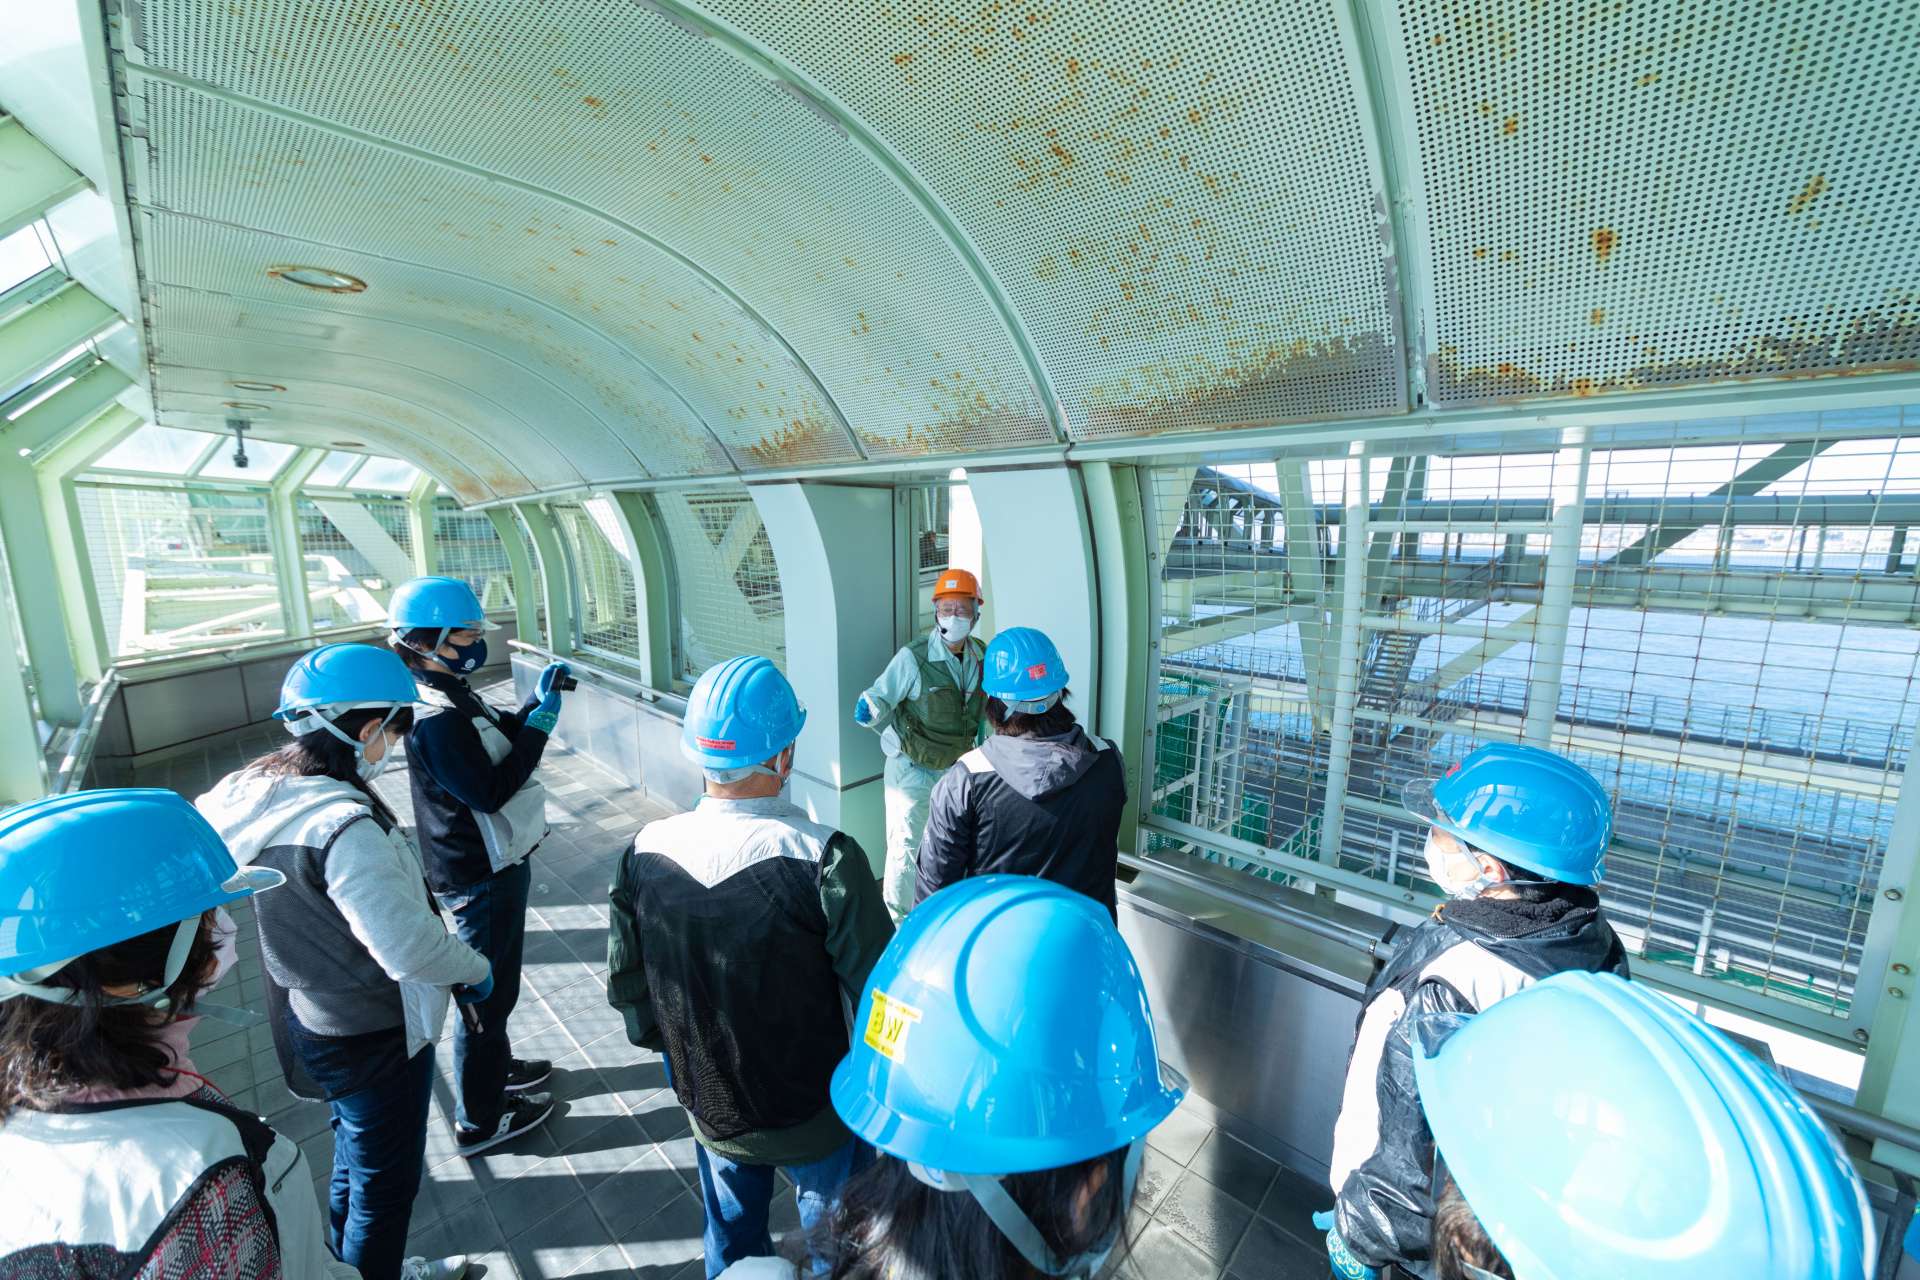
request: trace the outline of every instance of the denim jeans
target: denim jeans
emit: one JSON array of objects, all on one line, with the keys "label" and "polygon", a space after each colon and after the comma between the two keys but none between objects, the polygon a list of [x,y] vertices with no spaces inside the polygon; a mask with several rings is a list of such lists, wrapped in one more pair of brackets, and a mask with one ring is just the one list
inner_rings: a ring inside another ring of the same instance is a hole
[{"label": "denim jeans", "polygon": [[334,1139],[334,1160],[329,1190],[329,1248],[338,1258],[358,1269],[364,1280],[398,1280],[405,1252],[412,1206],[422,1180],[435,1048],[430,1045],[404,1060],[404,1031],[397,1029],[358,1036],[315,1036],[295,1024],[291,1029],[293,1048],[306,1072],[327,1093]]},{"label": "denim jeans", "polygon": [[[745,1257],[774,1255],[768,1222],[775,1183],[775,1166],[739,1163],[695,1143],[705,1218],[703,1239],[706,1277],[712,1280],[733,1263]],[[874,1162],[873,1150],[856,1137],[823,1159],[803,1165],[785,1167],[796,1188],[801,1228],[808,1242],[809,1276],[825,1276],[831,1271],[832,1253],[826,1235],[844,1183]]]},{"label": "denim jeans", "polygon": [[436,895],[444,910],[452,916],[458,936],[492,963],[493,990],[487,999],[475,1006],[484,1030],[477,1036],[470,1032],[463,1018],[456,1026],[453,1051],[457,1122],[463,1129],[493,1131],[506,1105],[505,1085],[512,1055],[507,1023],[520,994],[525,921],[531,881],[530,857],[474,885],[443,891]]}]

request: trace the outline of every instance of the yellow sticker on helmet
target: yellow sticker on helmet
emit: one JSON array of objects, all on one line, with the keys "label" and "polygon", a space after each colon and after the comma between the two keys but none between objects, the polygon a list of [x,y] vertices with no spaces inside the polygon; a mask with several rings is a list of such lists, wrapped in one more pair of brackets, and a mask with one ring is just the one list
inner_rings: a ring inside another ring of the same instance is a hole
[{"label": "yellow sticker on helmet", "polygon": [[922,1017],[921,1011],[875,989],[873,993],[872,1009],[864,1035],[864,1041],[869,1046],[893,1062],[904,1062],[908,1032],[913,1024],[918,1023]]}]

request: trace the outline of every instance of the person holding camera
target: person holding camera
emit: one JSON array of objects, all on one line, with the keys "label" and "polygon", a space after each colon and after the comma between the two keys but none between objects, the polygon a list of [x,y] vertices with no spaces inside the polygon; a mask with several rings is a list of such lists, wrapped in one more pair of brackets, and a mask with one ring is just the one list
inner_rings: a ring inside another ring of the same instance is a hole
[{"label": "person holding camera", "polygon": [[473,1157],[538,1128],[554,1110],[550,1095],[538,1089],[551,1075],[551,1062],[513,1057],[507,1023],[520,994],[525,919],[531,883],[530,855],[547,834],[545,788],[534,776],[559,715],[563,691],[572,685],[566,663],[552,662],[541,672],[535,694],[516,712],[493,708],[471,688],[467,677],[486,664],[489,623],[479,600],[467,582],[446,576],[413,579],[396,590],[388,607],[393,648],[412,670],[429,711],[417,717],[406,739],[415,823],[429,883],[462,939],[492,962],[493,991],[455,1031],[456,1142],[462,1156]]}]

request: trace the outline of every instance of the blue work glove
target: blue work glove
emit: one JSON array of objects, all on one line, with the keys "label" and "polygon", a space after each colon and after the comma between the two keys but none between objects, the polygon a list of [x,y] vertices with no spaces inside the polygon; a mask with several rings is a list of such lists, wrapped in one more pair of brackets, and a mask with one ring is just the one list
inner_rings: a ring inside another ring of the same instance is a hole
[{"label": "blue work glove", "polygon": [[566,662],[556,660],[548,664],[538,677],[535,694],[536,698],[542,701],[553,698],[557,700],[559,695],[556,686],[560,678],[571,674],[570,666]]},{"label": "blue work glove", "polygon": [[452,989],[453,999],[465,1004],[478,1004],[488,999],[493,991],[494,983],[492,972],[490,968],[488,973],[478,984],[457,984]]},{"label": "blue work glove", "polygon": [[538,704],[526,717],[524,723],[530,727],[550,735],[556,726],[563,695],[556,686],[559,676],[570,673],[570,669],[565,663],[556,661],[549,664],[542,672],[537,683],[536,694],[539,698]]},{"label": "blue work glove", "polygon": [[1314,1214],[1311,1221],[1316,1229],[1326,1231],[1326,1246],[1328,1251],[1331,1274],[1336,1280],[1379,1280],[1379,1271],[1360,1262],[1352,1256],[1338,1232],[1333,1210],[1325,1210]]},{"label": "blue work glove", "polygon": [[853,715],[856,723],[864,726],[872,724],[875,718],[873,710],[863,695],[857,700]]}]

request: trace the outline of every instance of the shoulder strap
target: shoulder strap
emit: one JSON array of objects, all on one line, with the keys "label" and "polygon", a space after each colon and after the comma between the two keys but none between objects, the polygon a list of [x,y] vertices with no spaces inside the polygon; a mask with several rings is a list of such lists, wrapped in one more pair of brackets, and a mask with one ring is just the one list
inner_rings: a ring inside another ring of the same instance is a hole
[{"label": "shoulder strap", "polygon": [[960,757],[959,763],[965,766],[968,772],[973,774],[990,773],[994,772],[994,768],[991,762],[981,749],[976,748],[969,751]]}]

